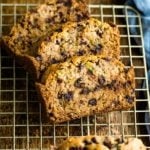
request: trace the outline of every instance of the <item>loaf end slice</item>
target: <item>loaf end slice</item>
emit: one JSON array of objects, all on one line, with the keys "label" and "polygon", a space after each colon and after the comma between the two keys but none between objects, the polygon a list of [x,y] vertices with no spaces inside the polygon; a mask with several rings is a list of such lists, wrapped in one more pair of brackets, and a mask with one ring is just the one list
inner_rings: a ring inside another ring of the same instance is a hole
[{"label": "loaf end slice", "polygon": [[3,37],[3,45],[4,43],[7,48],[5,49],[11,54],[16,57],[17,62],[25,67],[25,69],[29,71],[29,72],[33,74],[35,79],[39,77],[39,61],[34,57],[37,56],[37,50],[42,41],[47,35],[52,35],[53,31],[61,29],[62,24],[66,23],[68,21],[80,21],[89,18],[89,14],[87,5],[85,1],[83,0],[77,1],[79,0],[49,0],[45,3],[40,5],[36,8],[29,11],[20,21],[20,22],[13,26],[9,35]]},{"label": "loaf end slice", "polygon": [[75,57],[63,63],[58,64],[50,66],[44,74],[41,83],[36,83],[36,88],[37,86],[38,91],[42,98],[42,102],[45,106],[46,114],[47,118],[52,122],[58,123],[78,118],[84,116],[96,114],[102,112],[107,112],[117,110],[127,110],[133,107],[135,103],[135,91],[134,93],[135,88],[134,71],[133,67],[126,69],[124,65],[121,62],[114,58],[110,58],[103,56],[96,56],[91,55],[85,56]]}]

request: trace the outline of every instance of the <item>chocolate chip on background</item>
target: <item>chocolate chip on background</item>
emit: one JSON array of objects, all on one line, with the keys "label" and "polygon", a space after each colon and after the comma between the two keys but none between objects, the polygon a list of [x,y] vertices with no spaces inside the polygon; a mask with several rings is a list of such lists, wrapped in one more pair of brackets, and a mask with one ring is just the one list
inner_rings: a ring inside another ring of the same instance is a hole
[{"label": "chocolate chip on background", "polygon": [[98,81],[99,85],[104,85],[106,81],[104,76],[102,75],[101,74],[98,78]]},{"label": "chocolate chip on background", "polygon": [[77,53],[78,56],[81,56],[85,54],[85,51],[83,50],[79,50]]},{"label": "chocolate chip on background", "polygon": [[92,137],[91,140],[93,143],[98,144],[99,144],[99,143],[96,138],[97,137]]},{"label": "chocolate chip on background", "polygon": [[63,82],[63,80],[59,78],[57,78],[57,83],[59,83],[59,84]]},{"label": "chocolate chip on background", "polygon": [[90,90],[88,87],[84,87],[80,92],[80,94],[85,94],[85,95],[89,94]]},{"label": "chocolate chip on background", "polygon": [[86,145],[88,145],[92,144],[92,141],[86,139],[82,142]]},{"label": "chocolate chip on background", "polygon": [[134,98],[134,97],[127,95],[126,94],[125,98],[127,101],[127,102],[131,104],[132,102],[133,104]]},{"label": "chocolate chip on background", "polygon": [[57,96],[59,100],[60,99],[70,101],[72,98],[73,100],[73,92],[71,91],[66,92],[68,93],[58,92]]},{"label": "chocolate chip on background", "polygon": [[108,62],[111,61],[111,58],[107,58],[109,57],[105,58],[107,57],[103,58],[102,59]]},{"label": "chocolate chip on background", "polygon": [[102,45],[100,44],[98,44],[95,48],[90,51],[94,54],[99,54],[102,48]]},{"label": "chocolate chip on background", "polygon": [[74,86],[78,88],[84,88],[85,84],[82,79],[83,78],[79,78],[74,82]]},{"label": "chocolate chip on background", "polygon": [[55,64],[60,62],[55,58],[51,58],[50,61],[51,64]]},{"label": "chocolate chip on background", "polygon": [[77,66],[77,67],[80,72],[83,67],[82,63],[79,63]]},{"label": "chocolate chip on background", "polygon": [[74,147],[70,147],[69,150],[86,150],[82,147],[78,146]]},{"label": "chocolate chip on background", "polygon": [[93,106],[97,105],[97,101],[96,98],[93,98],[89,100],[88,103],[89,105]]},{"label": "chocolate chip on background", "polygon": [[103,31],[102,33],[102,31],[98,29],[96,32],[97,35],[102,38]]}]

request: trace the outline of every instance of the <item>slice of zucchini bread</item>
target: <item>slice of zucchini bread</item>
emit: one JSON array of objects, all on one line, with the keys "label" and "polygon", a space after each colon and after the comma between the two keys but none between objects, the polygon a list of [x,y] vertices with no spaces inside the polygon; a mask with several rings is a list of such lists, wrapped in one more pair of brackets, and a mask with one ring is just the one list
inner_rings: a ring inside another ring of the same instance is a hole
[{"label": "slice of zucchini bread", "polygon": [[98,20],[99,19],[89,18],[91,19],[84,20],[80,22],[69,22],[65,24],[62,28],[62,31],[58,32],[55,32],[52,36],[48,36],[42,43],[38,50],[38,55],[36,58],[40,63],[40,71],[44,70],[51,64],[67,61],[65,60],[73,56],[79,56],[92,54],[97,55],[97,54],[101,54],[119,59],[120,55],[120,51],[119,47],[120,41],[119,31],[117,27],[114,25],[109,25],[108,23],[104,23]]},{"label": "slice of zucchini bread", "polygon": [[58,150],[146,150],[146,148],[141,140],[137,138],[128,138],[122,139],[122,137],[120,136],[97,136],[92,135],[88,136],[72,137],[70,137],[67,139],[55,149]]},{"label": "slice of zucchini bread", "polygon": [[37,50],[41,42],[45,36],[50,35],[51,35],[54,30],[58,30],[61,28],[62,24],[66,23],[68,21],[80,21],[89,18],[89,14],[87,5],[85,0],[48,0],[45,4],[41,4],[36,8],[29,11],[20,21],[20,22],[13,26],[9,35],[3,37],[3,42],[9,52],[10,53],[17,58],[18,62],[23,65],[25,69],[32,73],[32,74],[36,79],[39,75],[38,68],[39,68],[39,64],[37,60],[35,57],[37,54]]},{"label": "slice of zucchini bread", "polygon": [[134,105],[135,99],[135,91],[134,93],[135,88],[134,71],[132,67],[128,69],[119,61],[117,59],[98,55],[100,56],[88,55],[90,56],[81,56],[75,57],[63,63],[51,65],[43,75],[41,83],[36,83],[36,87],[42,99],[43,104],[48,118],[51,122],[57,123],[79,118],[83,116],[92,115],[101,112],[105,112],[117,110],[131,109]]}]

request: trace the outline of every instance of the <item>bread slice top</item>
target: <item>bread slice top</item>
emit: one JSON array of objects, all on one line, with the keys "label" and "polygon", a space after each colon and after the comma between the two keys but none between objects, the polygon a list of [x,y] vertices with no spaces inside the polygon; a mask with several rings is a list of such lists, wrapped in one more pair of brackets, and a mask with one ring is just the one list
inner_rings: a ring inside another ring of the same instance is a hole
[{"label": "bread slice top", "polygon": [[135,87],[134,72],[133,68],[126,69],[124,65],[121,62],[114,58],[110,58],[103,56],[99,56],[90,55],[84,56],[75,57],[63,63],[51,65],[43,75],[41,83],[36,83],[36,86],[40,95],[41,95],[42,101],[45,106],[42,108],[46,108],[46,113],[50,121],[57,123],[66,121],[70,120],[84,116],[95,114],[104,111],[108,112],[109,111],[129,109],[134,106],[135,98],[135,92],[134,94]]},{"label": "bread slice top", "polygon": [[102,22],[99,20],[94,18],[90,18],[79,22],[67,22],[67,23],[63,25],[62,30],[58,32],[55,32],[52,36],[48,36],[41,44],[38,50],[38,56],[35,58],[39,61],[40,65],[40,71],[45,70],[48,66],[52,64],[66,61],[67,59],[72,57],[74,56],[91,55],[89,54],[98,55],[100,54],[119,59],[120,57],[120,37],[118,28],[114,25]]}]

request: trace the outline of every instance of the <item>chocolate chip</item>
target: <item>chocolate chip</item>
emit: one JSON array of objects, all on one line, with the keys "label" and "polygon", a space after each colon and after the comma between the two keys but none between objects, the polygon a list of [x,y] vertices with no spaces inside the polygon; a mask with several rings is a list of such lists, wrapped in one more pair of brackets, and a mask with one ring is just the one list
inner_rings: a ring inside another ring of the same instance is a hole
[{"label": "chocolate chip", "polygon": [[83,18],[82,14],[77,14],[77,21],[83,20],[81,19]]},{"label": "chocolate chip", "polygon": [[55,58],[51,58],[50,60],[50,64],[55,64],[60,62]]},{"label": "chocolate chip", "polygon": [[113,23],[111,22],[107,23],[112,27],[116,27],[117,26]]},{"label": "chocolate chip", "polygon": [[100,53],[101,49],[102,49],[102,45],[100,44],[98,44],[95,48],[90,51],[94,54],[96,54]]},{"label": "chocolate chip", "polygon": [[105,139],[103,143],[104,145],[110,149],[111,149],[113,145],[112,144],[110,139],[108,138],[110,137],[105,137]]},{"label": "chocolate chip", "polygon": [[100,85],[104,85],[106,81],[104,76],[102,75],[101,74],[98,78],[98,82]]},{"label": "chocolate chip", "polygon": [[67,56],[66,52],[63,51],[60,53],[63,58],[63,60],[66,60],[68,56]]},{"label": "chocolate chip", "polygon": [[80,72],[83,66],[82,63],[79,63],[77,66],[77,67]]},{"label": "chocolate chip", "polygon": [[83,50],[79,50],[77,53],[78,56],[81,56],[85,54],[85,51]]},{"label": "chocolate chip", "polygon": [[89,94],[90,90],[88,87],[84,87],[80,92],[80,94],[85,94],[85,95]]},{"label": "chocolate chip", "polygon": [[96,144],[100,144],[99,143],[95,137],[92,137],[91,141]]},{"label": "chocolate chip", "polygon": [[83,148],[79,146],[80,147],[70,147],[69,150],[83,150]]},{"label": "chocolate chip", "polygon": [[47,23],[51,23],[52,21],[52,19],[50,18],[46,18],[45,21]]},{"label": "chocolate chip", "polygon": [[72,0],[68,0],[63,4],[66,5],[64,6],[71,7],[72,3]]},{"label": "chocolate chip", "polygon": [[93,106],[97,105],[97,100],[94,98],[93,98],[89,100],[88,103],[88,104]]},{"label": "chocolate chip", "polygon": [[63,17],[63,13],[61,12],[59,12],[59,17],[62,18]]},{"label": "chocolate chip", "polygon": [[108,57],[106,58],[107,57],[103,58],[102,59],[109,62],[110,60],[111,62],[111,58]]},{"label": "chocolate chip", "polygon": [[134,99],[134,97],[127,95],[126,94],[125,99],[129,102],[127,103],[131,103],[129,104],[133,103]]},{"label": "chocolate chip", "polygon": [[98,36],[102,38],[102,33],[104,33],[100,30],[97,30],[96,33]]},{"label": "chocolate chip", "polygon": [[62,18],[61,22],[64,23],[68,20],[66,18]]},{"label": "chocolate chip", "polygon": [[60,99],[70,101],[72,98],[73,100],[73,92],[72,91],[68,91],[67,93],[58,92],[58,96],[57,94],[58,99]]},{"label": "chocolate chip", "polygon": [[96,65],[99,65],[99,59],[96,63]]},{"label": "chocolate chip", "polygon": [[53,117],[54,115],[52,112],[48,114],[50,116],[48,117]]},{"label": "chocolate chip", "polygon": [[78,32],[79,32],[83,31],[85,27],[81,24],[77,24],[77,28]]},{"label": "chocolate chip", "polygon": [[92,142],[88,140],[85,139],[83,142],[85,145],[89,145],[93,143]]},{"label": "chocolate chip", "polygon": [[56,44],[59,45],[61,43],[57,40],[56,39]]},{"label": "chocolate chip", "polygon": [[74,83],[74,86],[78,88],[82,88],[86,85],[84,84],[86,83],[82,82],[82,78],[78,78]]},{"label": "chocolate chip", "polygon": [[59,83],[59,84],[63,82],[63,80],[59,78],[57,79],[57,83]]}]

